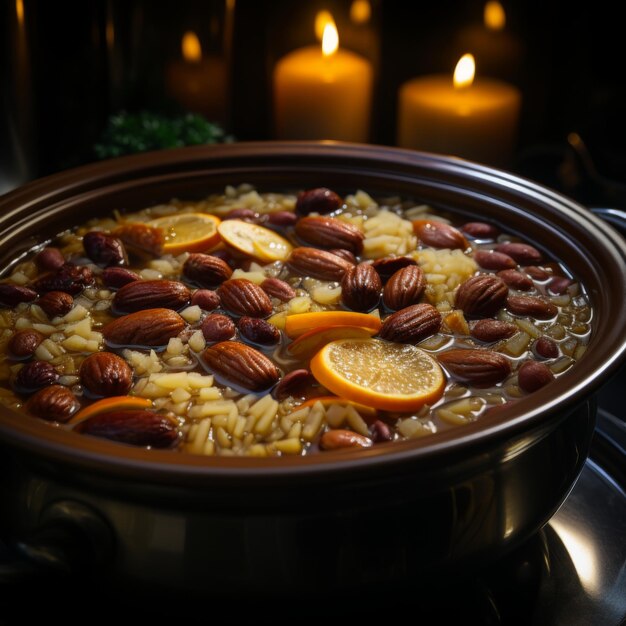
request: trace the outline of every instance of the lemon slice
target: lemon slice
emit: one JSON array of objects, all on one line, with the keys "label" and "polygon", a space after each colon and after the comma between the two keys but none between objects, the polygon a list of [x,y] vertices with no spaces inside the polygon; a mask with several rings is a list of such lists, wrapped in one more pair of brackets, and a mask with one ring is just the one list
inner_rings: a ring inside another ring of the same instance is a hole
[{"label": "lemon slice", "polygon": [[431,404],[440,398],[444,391],[446,380],[442,369],[434,358],[422,350],[412,345],[387,342],[375,339],[349,338],[330,342],[313,357],[310,364],[311,371],[319,383],[337,395],[368,406],[389,411],[415,411],[425,404]]},{"label": "lemon slice", "polygon": [[220,223],[220,219],[213,215],[202,213],[180,213],[155,219],[148,222],[149,226],[162,229],[165,234],[165,241],[162,248],[164,253],[177,254],[185,252],[201,252],[211,249],[219,240],[218,227]]},{"label": "lemon slice", "polygon": [[286,239],[269,229],[259,225],[235,219],[222,221],[219,225],[218,231],[224,242],[249,256],[254,257],[263,262],[285,261],[294,247]]}]

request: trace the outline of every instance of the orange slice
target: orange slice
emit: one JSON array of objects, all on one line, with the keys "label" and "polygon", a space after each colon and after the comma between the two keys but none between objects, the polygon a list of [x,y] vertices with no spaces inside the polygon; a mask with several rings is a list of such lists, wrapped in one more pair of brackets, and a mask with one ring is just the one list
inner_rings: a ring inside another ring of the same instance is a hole
[{"label": "orange slice", "polygon": [[175,255],[185,252],[202,252],[210,249],[216,245],[219,241],[218,227],[221,220],[216,216],[204,213],[180,213],[166,216],[149,221],[148,225],[154,228],[162,229],[165,234],[165,241],[162,249],[163,253],[167,253]]},{"label": "orange slice", "polygon": [[325,345],[331,341],[347,338],[367,338],[372,336],[376,331],[372,329],[354,326],[332,326],[326,327],[315,328],[299,336],[288,346],[287,350],[289,354],[300,359],[309,359]]},{"label": "orange slice", "polygon": [[330,342],[311,359],[310,368],[318,382],[337,395],[371,407],[392,411],[413,411],[440,398],[444,390],[446,381],[443,371],[435,359],[414,345],[387,342],[371,339],[343,339]]},{"label": "orange slice", "polygon": [[275,232],[262,226],[236,219],[222,221],[218,228],[219,234],[224,242],[245,254],[266,263],[286,260],[293,248],[289,241]]},{"label": "orange slice", "polygon": [[336,326],[351,327],[358,327],[371,330],[371,336],[380,330],[381,325],[381,321],[379,317],[375,315],[346,311],[323,311],[297,314],[287,316],[285,323],[285,331],[288,337],[293,339],[305,333],[314,329]]},{"label": "orange slice", "polygon": [[134,396],[112,396],[97,401],[78,411],[66,424],[75,424],[93,416],[103,413],[120,410],[141,409],[149,409],[152,405],[151,400]]},{"label": "orange slice", "polygon": [[344,405],[352,405],[362,417],[373,418],[377,416],[377,410],[373,407],[364,405],[349,399],[336,396],[319,396],[310,399],[297,406],[294,410],[314,405],[318,400],[326,408],[334,404]]}]

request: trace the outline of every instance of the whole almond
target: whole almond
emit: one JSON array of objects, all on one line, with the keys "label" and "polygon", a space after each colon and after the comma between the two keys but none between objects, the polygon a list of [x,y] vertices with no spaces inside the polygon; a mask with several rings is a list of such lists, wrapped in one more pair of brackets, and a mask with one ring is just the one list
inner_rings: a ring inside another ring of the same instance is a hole
[{"label": "whole almond", "polygon": [[272,313],[273,307],[270,298],[260,286],[246,279],[231,279],[224,282],[217,291],[223,307],[236,315],[242,316],[259,317],[267,317]]},{"label": "whole almond", "polygon": [[288,267],[297,273],[306,276],[323,280],[336,281],[340,281],[347,270],[354,265],[344,259],[328,251],[307,247],[297,247],[291,253],[287,262]]},{"label": "whole almond", "polygon": [[375,260],[372,265],[379,275],[383,284],[386,284],[390,277],[399,270],[410,265],[417,265],[417,262],[412,258],[404,256],[400,256],[398,257],[383,257],[385,258]]},{"label": "whole almond", "polygon": [[277,344],[280,340],[280,330],[273,325],[262,319],[245,316],[240,318],[237,326],[241,336],[250,342],[264,346],[272,346]]},{"label": "whole almond", "polygon": [[52,291],[62,291],[72,295],[76,295],[83,291],[84,289],[93,285],[95,281],[92,271],[88,267],[78,266],[68,262],[55,271],[43,275],[36,279],[31,285],[32,289],[38,292],[40,295]]},{"label": "whole almond", "polygon": [[106,233],[99,231],[90,231],[83,236],[83,246],[87,256],[97,265],[104,267],[126,265],[128,261],[127,253],[121,240]]},{"label": "whole almond", "polygon": [[469,316],[489,316],[495,314],[506,303],[508,292],[508,288],[504,282],[496,276],[488,274],[480,274],[470,278],[460,285],[456,294],[456,307],[462,309],[465,314]]},{"label": "whole almond", "polygon": [[248,345],[234,341],[227,341],[216,344],[205,349],[202,355],[203,360],[212,372],[227,382],[250,391],[263,391],[275,384],[280,379],[280,372],[274,363],[262,353]]},{"label": "whole almond", "polygon": [[483,319],[473,324],[470,330],[471,336],[483,342],[490,343],[502,340],[513,336],[519,329],[516,324],[493,319]]},{"label": "whole almond", "polygon": [[520,388],[525,391],[531,393],[543,387],[555,379],[554,375],[550,369],[544,363],[540,363],[536,361],[527,361],[518,369],[518,383]]},{"label": "whole almond", "polygon": [[501,278],[508,286],[514,289],[522,291],[528,291],[532,289],[534,285],[532,280],[530,277],[523,273],[513,269],[506,269],[498,272],[497,276]]},{"label": "whole almond", "polygon": [[319,217],[303,217],[296,223],[295,230],[298,237],[307,244],[324,248],[335,248],[346,249],[358,255],[363,250],[364,235],[360,229],[351,224],[336,218],[321,216]]},{"label": "whole almond", "polygon": [[323,433],[319,441],[319,445],[322,450],[333,450],[351,448],[366,448],[372,446],[373,443],[371,439],[355,432],[350,430],[340,429],[332,429]]},{"label": "whole almond", "polygon": [[164,308],[155,308],[135,312],[116,319],[108,323],[102,330],[105,340],[110,344],[117,346],[141,346],[156,347],[166,345],[170,338],[176,337],[185,327],[185,322],[182,317],[172,310]]},{"label": "whole almond", "polygon": [[152,448],[166,448],[172,446],[179,438],[179,426],[176,418],[146,410],[119,410],[95,415],[77,424],[74,430],[80,433],[137,446],[148,446]]},{"label": "whole almond", "polygon": [[34,301],[37,297],[37,292],[34,290],[24,286],[7,283],[0,283],[0,306],[9,307],[14,307],[23,302],[29,302]]},{"label": "whole almond", "polygon": [[116,293],[113,299],[113,307],[117,312],[129,313],[152,308],[164,308],[178,310],[189,304],[191,297],[191,292],[182,282],[159,279],[157,280],[142,280],[132,282],[120,288]]},{"label": "whole almond", "polygon": [[116,354],[109,352],[98,352],[87,357],[80,366],[79,373],[82,385],[94,396],[115,396],[128,394],[132,386],[133,376],[132,370],[126,361]]},{"label": "whole almond", "polygon": [[22,329],[16,331],[11,337],[7,343],[7,347],[10,355],[16,358],[21,359],[32,356],[39,345],[43,340],[45,338],[43,334],[36,330],[32,329]]},{"label": "whole almond", "polygon": [[118,289],[129,283],[140,279],[140,276],[134,272],[126,268],[118,267],[110,267],[104,269],[101,276],[104,285],[110,289]]},{"label": "whole almond", "polygon": [[296,296],[295,290],[286,282],[277,278],[270,277],[265,279],[261,284],[261,288],[270,296],[275,298],[283,302],[287,302]]},{"label": "whole almond", "polygon": [[541,336],[534,344],[534,350],[536,354],[543,358],[548,359],[556,358],[559,354],[559,350],[558,346],[554,340],[546,336]]},{"label": "whole almond", "polygon": [[567,277],[562,276],[558,276],[553,278],[548,284],[548,291],[553,294],[560,295],[565,294],[570,286],[575,282]]},{"label": "whole almond", "polygon": [[506,254],[512,258],[518,263],[527,265],[540,263],[542,260],[542,254],[536,248],[531,245],[523,243],[510,242],[496,245],[496,251]]},{"label": "whole almond", "polygon": [[313,212],[321,214],[325,214],[330,213],[336,210],[341,206],[343,202],[340,196],[328,188],[321,187],[312,189],[306,190],[298,194],[295,209],[299,215],[307,215]]},{"label": "whole almond", "polygon": [[557,307],[550,302],[537,297],[529,296],[508,296],[506,303],[508,310],[517,315],[533,317],[537,319],[549,319],[555,316],[558,312]]},{"label": "whole almond", "polygon": [[55,384],[50,386],[45,387],[30,397],[25,406],[26,410],[31,414],[42,419],[49,421],[66,422],[78,408],[79,404],[73,393],[65,386]]},{"label": "whole almond", "polygon": [[50,291],[42,296],[37,303],[46,314],[50,318],[58,316],[62,316],[66,314],[73,308],[74,302],[72,295],[61,291]]},{"label": "whole almond", "polygon": [[453,377],[463,382],[484,386],[490,386],[502,381],[511,373],[511,367],[509,361],[501,354],[489,350],[479,349],[454,349],[436,355],[439,361],[450,373]]},{"label": "whole almond", "polygon": [[498,270],[514,269],[518,266],[513,258],[503,253],[491,250],[476,250],[473,254],[474,261],[483,269],[500,271]]},{"label": "whole almond", "polygon": [[201,325],[201,329],[204,337],[207,342],[216,342],[225,341],[231,338],[235,335],[236,329],[235,325],[232,319],[226,315],[217,313],[213,313],[205,317]]},{"label": "whole almond", "polygon": [[311,373],[305,369],[299,369],[290,372],[281,379],[272,392],[273,397],[280,401],[285,399],[290,396],[297,398],[303,398],[305,391],[316,381]]},{"label": "whole almond", "polygon": [[186,278],[201,287],[210,288],[217,286],[232,276],[232,270],[228,264],[223,260],[215,256],[199,253],[191,253],[183,265],[183,273]]},{"label": "whole almond", "polygon": [[399,310],[411,305],[418,303],[423,293],[426,286],[426,281],[423,270],[417,265],[408,265],[395,272],[388,280],[384,288],[383,295],[383,299],[385,306],[391,310]]},{"label": "whole almond", "polygon": [[328,251],[354,265],[358,264],[358,261],[354,253],[349,250],[342,248],[333,248]]},{"label": "whole almond", "polygon": [[499,234],[499,229],[493,225],[482,222],[469,222],[461,226],[460,225],[460,230],[464,233],[475,239],[486,240],[495,239]]},{"label": "whole almond", "polygon": [[469,244],[463,234],[457,229],[443,222],[431,220],[414,220],[413,225],[414,231],[421,242],[427,246],[435,248],[461,249],[463,250],[467,248]]},{"label": "whole almond", "polygon": [[535,280],[539,281],[543,281],[547,280],[553,276],[551,272],[541,267],[536,266],[528,266],[524,268],[524,271]]},{"label": "whole almond", "polygon": [[426,303],[409,306],[398,311],[387,317],[382,324],[379,336],[389,341],[404,343],[417,343],[439,331],[442,324],[442,316],[434,306]]},{"label": "whole almond", "polygon": [[356,311],[366,312],[378,305],[382,284],[378,274],[371,264],[367,263],[360,263],[346,271],[341,281],[342,295],[342,302],[349,308]]}]

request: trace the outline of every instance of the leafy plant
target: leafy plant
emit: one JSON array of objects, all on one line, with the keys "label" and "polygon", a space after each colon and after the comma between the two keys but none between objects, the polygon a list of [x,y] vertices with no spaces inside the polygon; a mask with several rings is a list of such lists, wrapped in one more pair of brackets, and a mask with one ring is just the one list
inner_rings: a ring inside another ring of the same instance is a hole
[{"label": "leafy plant", "polygon": [[190,113],[176,117],[169,117],[145,111],[137,114],[131,114],[124,112],[111,116],[99,142],[94,147],[95,155],[101,159],[116,157],[127,154],[184,146],[220,143],[233,141],[232,137],[226,135],[219,124],[210,122],[200,115]]}]

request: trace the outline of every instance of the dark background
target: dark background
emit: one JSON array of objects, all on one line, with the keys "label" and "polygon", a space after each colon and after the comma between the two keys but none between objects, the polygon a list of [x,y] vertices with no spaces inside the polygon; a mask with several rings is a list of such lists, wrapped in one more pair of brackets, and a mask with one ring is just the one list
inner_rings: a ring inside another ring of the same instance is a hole
[{"label": "dark background", "polygon": [[[163,66],[175,53],[182,30],[198,28],[224,13],[224,1],[179,0],[175,3],[154,3],[137,0],[108,0],[49,2],[30,0],[4,0],[1,7],[0,58],[2,97],[0,112],[0,172],[18,168],[17,178],[31,179],[95,159],[92,147],[101,134],[108,116],[122,109],[176,112],[176,105],[163,94]],[[522,89],[523,103],[518,153],[511,169],[576,195],[577,186],[563,181],[562,168],[568,132],[577,131],[584,140],[601,174],[618,181],[626,180],[626,101],[623,77],[624,41],[616,4],[593,2],[574,9],[574,3],[504,0],[508,31],[519,39],[524,50],[523,63],[505,69],[502,77]],[[392,145],[395,141],[397,89],[405,80],[427,72],[451,72],[458,57],[458,35],[462,28],[481,19],[484,2],[440,0],[428,3],[373,0],[373,26],[376,44],[365,53],[374,61],[377,74],[371,142]],[[313,43],[312,16],[321,8],[331,9],[338,22],[351,3],[347,0],[296,2],[285,0],[237,0],[232,43],[231,104],[225,125],[238,140],[271,139],[271,73],[275,61],[292,47]],[[16,59],[15,6],[22,3],[28,54],[26,74]],[[579,198],[590,203],[603,202],[601,187],[588,188]],[[114,46],[106,26],[115,26]]]}]

